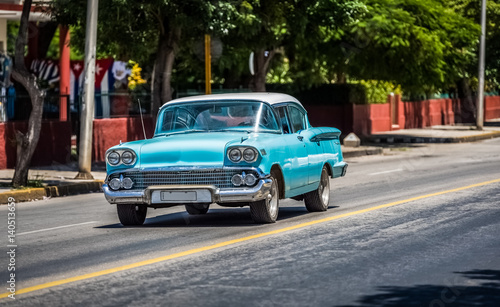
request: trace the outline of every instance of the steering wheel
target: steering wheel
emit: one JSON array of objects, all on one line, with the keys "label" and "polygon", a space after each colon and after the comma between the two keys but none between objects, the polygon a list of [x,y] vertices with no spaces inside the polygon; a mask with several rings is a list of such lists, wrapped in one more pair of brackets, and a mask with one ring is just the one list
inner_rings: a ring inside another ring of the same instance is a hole
[{"label": "steering wheel", "polygon": [[182,126],[186,129],[189,129],[189,127],[187,123],[183,121],[176,120],[174,124],[177,126],[177,125]]}]

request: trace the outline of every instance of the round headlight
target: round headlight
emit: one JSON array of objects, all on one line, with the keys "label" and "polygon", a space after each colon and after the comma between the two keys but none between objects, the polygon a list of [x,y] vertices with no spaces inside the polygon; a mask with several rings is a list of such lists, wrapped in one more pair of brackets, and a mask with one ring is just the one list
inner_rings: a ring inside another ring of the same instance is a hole
[{"label": "round headlight", "polygon": [[132,164],[134,161],[134,154],[130,151],[124,151],[122,154],[121,158],[123,163],[126,164]]},{"label": "round headlight", "polygon": [[243,159],[247,162],[253,162],[255,160],[256,156],[256,155],[255,151],[251,148],[248,148],[244,150],[243,155]]},{"label": "round headlight", "polygon": [[127,177],[122,180],[122,184],[123,188],[127,189],[131,189],[134,183],[131,178]]},{"label": "round headlight", "polygon": [[232,184],[236,186],[241,186],[243,183],[243,177],[239,174],[235,174],[231,179]]},{"label": "round headlight", "polygon": [[247,186],[253,186],[256,182],[257,181],[256,177],[252,174],[249,174],[245,176],[244,181]]},{"label": "round headlight", "polygon": [[113,190],[118,190],[121,186],[121,181],[117,178],[113,178],[109,183],[109,187]]},{"label": "round headlight", "polygon": [[120,160],[120,156],[117,152],[113,151],[114,152],[109,153],[107,159],[109,164],[111,165],[115,165],[119,164]]},{"label": "round headlight", "polygon": [[242,155],[241,151],[237,148],[234,148],[230,150],[228,155],[229,159],[233,162],[239,162],[241,160],[242,156]]}]

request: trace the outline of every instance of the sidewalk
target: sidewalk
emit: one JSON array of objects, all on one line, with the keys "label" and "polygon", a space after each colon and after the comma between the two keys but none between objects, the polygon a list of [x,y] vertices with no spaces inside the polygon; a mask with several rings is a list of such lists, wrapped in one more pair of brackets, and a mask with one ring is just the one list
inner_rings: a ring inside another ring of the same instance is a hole
[{"label": "sidewalk", "polygon": [[80,180],[74,179],[78,173],[78,164],[74,162],[66,165],[57,165],[36,167],[30,168],[28,179],[34,181],[43,185],[43,187],[37,188],[31,188],[12,190],[8,186],[12,179],[14,173],[14,169],[8,169],[0,170],[0,204],[4,204],[8,203],[8,198],[13,197],[16,203],[34,200],[38,200],[53,197],[74,195],[102,191],[102,185],[106,175],[105,167],[104,163],[92,165],[92,174],[95,180]]},{"label": "sidewalk", "polygon": [[475,126],[469,125],[443,126],[435,126],[427,128],[417,129],[405,129],[393,131],[376,133],[366,139],[369,143],[376,144],[415,143],[450,143],[473,142],[498,137],[500,137],[500,119],[485,123],[483,130],[479,131],[475,129]]}]

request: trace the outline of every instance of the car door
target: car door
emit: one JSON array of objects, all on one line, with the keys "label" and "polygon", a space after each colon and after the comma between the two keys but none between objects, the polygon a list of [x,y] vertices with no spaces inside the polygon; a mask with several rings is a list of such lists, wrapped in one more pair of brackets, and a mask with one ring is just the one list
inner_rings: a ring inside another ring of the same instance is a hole
[{"label": "car door", "polygon": [[288,108],[286,105],[275,108],[284,133],[283,136],[287,145],[287,155],[282,166],[285,179],[285,184],[288,185],[290,190],[300,188],[308,184],[308,178],[309,174],[308,167],[308,154],[304,139],[305,138],[298,133],[306,128],[304,118],[300,118],[300,114],[297,114],[298,109],[294,107]]}]

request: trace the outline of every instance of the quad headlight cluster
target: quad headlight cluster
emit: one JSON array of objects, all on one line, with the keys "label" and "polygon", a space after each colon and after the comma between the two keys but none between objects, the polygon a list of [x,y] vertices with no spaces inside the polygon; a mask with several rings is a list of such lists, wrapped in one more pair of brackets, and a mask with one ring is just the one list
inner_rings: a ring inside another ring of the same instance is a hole
[{"label": "quad headlight cluster", "polygon": [[126,177],[124,178],[121,174],[119,178],[114,178],[109,181],[109,187],[113,190],[118,190],[122,188],[126,189],[130,189],[133,187],[134,183],[132,179],[128,177]]},{"label": "quad headlight cluster", "polygon": [[122,163],[126,165],[130,165],[134,164],[136,160],[136,156],[134,152],[130,150],[125,150],[121,151],[112,151],[108,153],[106,158],[108,163],[113,166],[120,165],[118,164]]},{"label": "quad headlight cluster", "polygon": [[254,162],[256,161],[258,157],[258,153],[256,149],[251,147],[233,147],[228,150],[228,157],[231,162],[236,163],[243,161],[250,163]]},{"label": "quad headlight cluster", "polygon": [[232,176],[231,181],[234,186],[241,186],[243,185],[252,186],[256,183],[257,179],[254,174],[247,174],[244,172],[241,173],[243,174],[236,174]]}]

